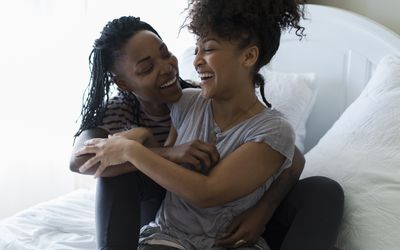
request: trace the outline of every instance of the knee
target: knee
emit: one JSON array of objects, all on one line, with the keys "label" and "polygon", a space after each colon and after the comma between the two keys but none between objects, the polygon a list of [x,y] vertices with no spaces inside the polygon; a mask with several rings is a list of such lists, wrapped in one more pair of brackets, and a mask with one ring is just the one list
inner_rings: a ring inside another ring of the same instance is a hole
[{"label": "knee", "polygon": [[309,188],[309,193],[314,195],[313,199],[321,201],[326,202],[330,207],[335,208],[341,211],[343,210],[344,200],[344,193],[343,189],[339,183],[329,178],[321,176],[313,176],[315,177],[310,177],[303,180]]},{"label": "knee", "polygon": [[326,196],[331,198],[333,200],[338,202],[338,204],[343,204],[344,200],[344,193],[343,189],[339,183],[329,178],[321,176],[317,176],[316,178],[318,178],[318,182],[317,182],[320,186],[320,188]]}]

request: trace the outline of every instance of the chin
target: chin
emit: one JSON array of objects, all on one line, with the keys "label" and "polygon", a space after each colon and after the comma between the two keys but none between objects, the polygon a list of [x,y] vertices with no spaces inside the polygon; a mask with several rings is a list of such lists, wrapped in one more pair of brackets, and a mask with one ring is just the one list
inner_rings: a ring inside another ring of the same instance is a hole
[{"label": "chin", "polygon": [[206,99],[211,98],[208,96],[208,92],[203,89],[202,88],[201,95],[202,97]]},{"label": "chin", "polygon": [[178,101],[182,95],[182,91],[180,90],[176,92],[176,93],[169,96],[168,95],[168,99],[167,103],[173,103]]}]

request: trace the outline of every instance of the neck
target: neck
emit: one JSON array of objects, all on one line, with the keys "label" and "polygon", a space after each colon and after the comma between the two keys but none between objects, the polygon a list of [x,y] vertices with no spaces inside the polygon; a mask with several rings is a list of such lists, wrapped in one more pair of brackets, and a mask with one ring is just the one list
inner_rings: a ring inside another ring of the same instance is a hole
[{"label": "neck", "polygon": [[224,131],[249,118],[253,116],[262,110],[263,105],[259,101],[255,93],[253,88],[251,91],[243,92],[235,92],[239,93],[229,98],[225,99],[212,99],[212,106],[213,116],[214,120],[222,131]]},{"label": "neck", "polygon": [[140,100],[139,100],[142,110],[147,114],[153,116],[163,116],[168,115],[170,111],[166,104],[156,104],[147,102]]}]

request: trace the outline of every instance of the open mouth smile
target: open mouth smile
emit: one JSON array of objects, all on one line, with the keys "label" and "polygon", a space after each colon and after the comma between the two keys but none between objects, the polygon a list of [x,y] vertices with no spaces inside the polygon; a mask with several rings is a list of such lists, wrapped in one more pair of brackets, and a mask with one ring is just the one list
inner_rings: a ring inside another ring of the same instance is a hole
[{"label": "open mouth smile", "polygon": [[172,86],[176,81],[177,79],[176,75],[174,78],[165,83],[161,85],[160,86],[161,90],[162,89]]}]

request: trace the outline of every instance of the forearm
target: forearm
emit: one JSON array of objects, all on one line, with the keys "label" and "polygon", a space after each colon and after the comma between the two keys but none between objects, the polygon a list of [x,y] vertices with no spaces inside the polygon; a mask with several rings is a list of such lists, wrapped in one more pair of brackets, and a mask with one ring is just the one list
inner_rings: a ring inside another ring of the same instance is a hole
[{"label": "forearm", "polygon": [[148,149],[150,150],[154,153],[166,159],[171,161],[171,160],[168,153],[169,148],[167,147],[152,147]]},{"label": "forearm", "polygon": [[267,223],[274,212],[278,207],[289,192],[297,182],[304,167],[305,161],[303,156],[301,152],[296,148],[295,153],[293,160],[292,166],[282,172],[280,176],[275,180],[256,205],[255,208],[260,211],[264,211],[263,214],[267,215],[262,219],[265,219],[265,223]]},{"label": "forearm", "polygon": [[[70,170],[76,173],[78,173],[86,175],[94,175],[98,168],[99,164],[97,164],[93,167],[84,172],[80,172],[79,169],[86,161],[90,159],[94,155],[82,155],[84,156],[74,157],[74,155],[71,159],[70,166]],[[116,176],[135,171],[137,170],[131,163],[127,162],[126,163],[115,165],[106,169],[100,176],[103,177],[111,177]]]},{"label": "forearm", "polygon": [[260,211],[264,216],[260,219],[264,220],[264,223],[267,223],[272,216],[275,211],[289,192],[293,186],[294,186],[298,179],[298,177],[292,176],[290,172],[284,171],[279,178],[274,181],[270,187],[264,194],[257,204],[255,205],[254,209]]},{"label": "forearm", "polygon": [[[129,144],[124,147],[125,149],[126,158],[142,172],[169,191],[177,194],[193,203],[201,206],[203,198],[205,200],[204,191],[204,186],[201,187],[198,183],[203,183],[207,186],[207,177],[196,172],[184,168],[179,165],[164,158],[158,154],[164,150],[160,149],[148,149],[136,142],[132,141],[125,141]],[[158,151],[158,153],[152,152],[154,151]]]},{"label": "forearm", "polygon": [[[94,154],[88,154],[80,156],[75,156],[75,152],[84,146],[84,141],[95,138],[106,138],[109,133],[103,129],[95,128],[93,129],[89,129],[82,132],[76,140],[72,152],[70,160],[70,170],[73,172],[88,175],[93,175],[96,171],[98,167],[98,164],[92,168],[84,172],[80,172],[79,169],[85,162],[94,156]],[[106,169],[101,176],[108,177],[115,176],[134,171],[137,169],[133,165],[127,162],[127,163],[116,165]]]},{"label": "forearm", "polygon": [[[155,154],[146,148],[134,141],[125,140],[126,145],[123,146],[125,155],[124,159],[129,161],[141,171],[166,189],[201,207],[209,207],[223,204],[241,198],[257,189],[260,186],[276,171],[283,162],[283,157],[265,144],[251,143],[245,144],[238,149],[228,157],[218,163],[208,175],[203,175],[182,167]],[[267,169],[263,163],[267,160],[271,163]],[[247,168],[241,167],[247,163]],[[256,175],[252,174],[255,172],[259,173]]]}]

